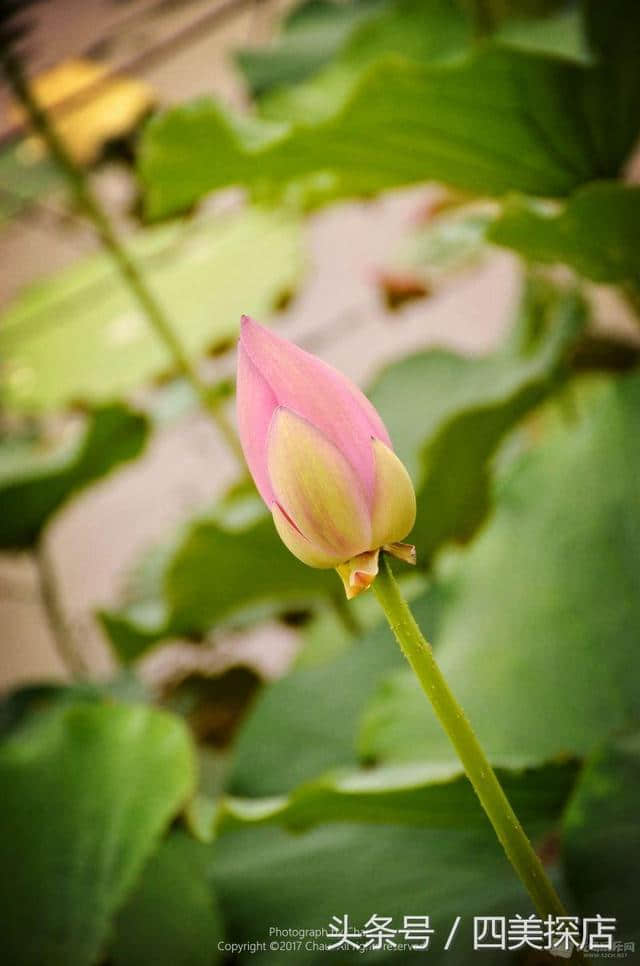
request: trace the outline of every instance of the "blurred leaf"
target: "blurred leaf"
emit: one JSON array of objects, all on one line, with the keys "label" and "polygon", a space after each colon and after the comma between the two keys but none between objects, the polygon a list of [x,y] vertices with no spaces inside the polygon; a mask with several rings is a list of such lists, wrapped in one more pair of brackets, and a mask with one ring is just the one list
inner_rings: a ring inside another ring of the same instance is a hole
[{"label": "blurred leaf", "polygon": [[[337,58],[319,73],[302,83],[273,89],[260,99],[259,112],[262,117],[305,124],[330,118],[345,103],[364,69],[385,55],[397,54],[423,65],[449,61],[469,51],[474,40],[474,24],[459,0],[396,0],[384,5],[354,30]],[[582,9],[576,8],[570,11],[549,11],[544,15],[521,18],[505,17],[492,33],[500,46],[553,55],[588,64],[593,64],[593,56],[588,46]]]},{"label": "blurred leaf", "polygon": [[501,215],[488,227],[488,240],[500,245],[514,249],[526,259],[546,263],[566,263],[583,276],[598,282],[621,282],[640,279],[640,187],[615,183],[601,183],[588,186],[576,192],[560,212],[548,213],[523,200],[513,200]]},{"label": "blurred leaf", "polygon": [[102,612],[101,620],[120,659],[124,661],[134,660],[156,642],[166,637],[202,635],[223,621],[253,610],[256,617],[284,611],[291,606],[336,594],[340,586],[335,571],[319,571],[301,565],[284,546],[277,535],[273,521],[253,494],[221,502],[207,517],[197,520],[181,533],[176,543],[155,556],[158,566],[151,570],[138,595],[121,611]]},{"label": "blurred leaf", "polygon": [[553,56],[589,65],[594,62],[594,55],[589,43],[585,27],[583,5],[578,3],[567,6],[561,3],[554,5],[559,8],[533,16],[520,16],[516,14],[501,21],[494,30],[494,38],[516,49],[535,52],[543,52]]},{"label": "blurred leaf", "polygon": [[334,77],[322,99],[334,105],[334,112],[317,123],[265,125],[262,145],[249,144],[212,100],[203,99],[156,116],[144,131],[139,158],[139,170],[145,192],[146,212],[154,218],[185,209],[205,193],[230,184],[277,188],[299,179],[320,174],[326,176],[325,198],[378,191],[392,186],[433,179],[476,193],[498,195],[512,190],[560,198],[595,177],[616,177],[638,134],[636,105],[640,86],[640,58],[633,53],[640,31],[640,6],[633,0],[615,0],[604,17],[597,4],[588,6],[587,35],[600,58],[593,67],[507,49],[498,43],[482,45],[470,55],[449,63],[426,64],[412,60],[412,45],[406,55],[385,55],[366,65],[348,85],[348,95]]},{"label": "blurred leaf", "polygon": [[599,69],[589,74],[590,83],[585,86],[585,114],[593,141],[593,149],[602,162],[596,177],[604,178],[615,171],[617,158],[623,160],[635,145],[638,135],[638,95],[640,87],[640,6],[633,0],[609,0],[605,5],[599,0],[583,0],[586,18],[588,41],[600,61]]},{"label": "blurred leaf", "polygon": [[337,60],[305,83],[274,90],[260,100],[259,110],[262,117],[308,125],[310,121],[317,122],[331,117],[344,105],[365,69],[387,55],[399,55],[418,64],[441,63],[463,55],[472,40],[472,22],[457,0],[397,0],[382,6],[353,32]]},{"label": "blurred leaf", "polygon": [[270,47],[240,49],[236,54],[236,61],[243,72],[252,94],[258,96],[274,87],[299,81],[312,74],[331,59],[342,47],[357,27],[375,14],[385,4],[385,0],[356,0],[350,3],[338,3],[333,0],[305,0],[284,18],[279,36]]},{"label": "blurred leaf", "polygon": [[38,200],[60,186],[62,179],[54,164],[48,159],[34,159],[29,157],[23,142],[9,146],[0,152],[0,225],[19,214],[31,203]]},{"label": "blurred leaf", "polygon": [[[585,754],[611,732],[638,718],[640,681],[640,489],[640,378],[636,375],[615,381],[593,380],[568,391],[564,420],[559,417],[544,440],[519,457],[495,486],[495,512],[468,550],[447,561],[433,591],[423,601],[441,667],[492,759],[500,763],[541,761],[560,754]],[[361,737],[361,752],[385,761],[426,756],[449,760],[451,752],[424,696],[411,675],[404,671],[389,677],[365,715]]]},{"label": "blurred leaf", "polygon": [[79,681],[71,684],[51,682],[32,684],[12,690],[0,700],[0,738],[3,738],[30,716],[48,710],[61,704],[76,704],[82,702],[103,701],[104,695],[96,682]]},{"label": "blurred leaf", "polygon": [[145,416],[120,404],[115,403],[91,410],[89,422],[80,439],[74,439],[72,444],[57,445],[53,450],[40,440],[32,441],[5,439],[0,442],[0,548],[27,547],[35,542],[49,517],[76,492],[107,473],[120,463],[135,458],[142,451],[148,435],[148,423]]},{"label": "blurred leaf", "polygon": [[640,861],[640,735],[636,733],[616,740],[597,752],[584,769],[564,819],[564,855],[568,880],[580,905],[580,913],[585,916],[612,916],[617,919],[616,940],[623,942],[635,942],[637,951],[640,938],[637,898],[637,872]]},{"label": "blurred leaf", "polygon": [[477,262],[486,251],[486,234],[493,216],[487,212],[474,209],[455,209],[436,215],[415,231],[405,240],[394,264],[402,269],[414,272],[419,279],[423,279],[430,285],[450,273],[454,273]]},{"label": "blurred leaf", "polygon": [[174,831],[162,842],[145,867],[136,887],[116,918],[113,938],[110,944],[110,961],[116,966],[212,966],[221,960],[217,944],[223,937],[223,927],[218,907],[208,879],[208,850],[183,832]]},{"label": "blurred leaf", "polygon": [[356,727],[360,716],[377,683],[388,670],[402,666],[401,654],[386,638],[384,628],[378,628],[367,637],[366,642],[357,641],[335,659],[318,667],[296,669],[280,680],[266,686],[241,727],[235,743],[228,788],[233,795],[261,797],[286,793],[330,768],[354,766],[358,763],[355,742]]},{"label": "blurred leaf", "polygon": [[[48,110],[58,133],[71,157],[79,164],[89,164],[98,160],[107,142],[127,136],[152,108],[155,98],[151,87],[141,80],[114,74],[109,66],[88,59],[78,58],[63,61],[35,77],[30,82],[36,98],[41,105]],[[32,151],[45,155],[47,150],[42,142],[35,137],[29,139]],[[21,123],[25,122],[22,107],[14,106],[12,112],[14,119]]]},{"label": "blurred leaf", "polygon": [[[521,315],[534,314],[540,334],[526,354],[515,355],[509,343],[491,355],[480,358],[463,357],[445,350],[428,350],[388,367],[371,389],[370,396],[383,417],[400,458],[405,462],[417,485],[418,517],[410,540],[416,544],[419,564],[428,567],[436,551],[449,540],[468,541],[484,518],[490,506],[490,460],[503,436],[530,410],[557,387],[569,353],[586,322],[586,309],[581,297],[532,281],[524,294]],[[407,418],[409,412],[420,418]]]},{"label": "blurred leaf", "polygon": [[[261,799],[226,798],[221,801],[215,824],[217,834],[223,834],[245,824],[278,824],[300,829],[329,822],[369,822],[381,824],[407,824],[417,827],[486,827],[486,818],[473,789],[459,766],[414,763],[325,776],[297,787],[289,796]],[[575,781],[577,763],[549,764],[532,772],[500,772],[500,781],[519,818],[524,822],[542,822],[554,820],[560,812]]]},{"label": "blurred leaf", "polygon": [[150,697],[142,681],[127,669],[118,669],[113,677],[96,680],[78,680],[72,683],[60,683],[53,681],[30,684],[16,688],[5,695],[0,701],[0,739],[19,726],[30,716],[62,706],[93,702],[116,702],[126,704],[144,704],[150,702]]},{"label": "blurred leaf", "polygon": [[[392,825],[380,827],[344,823],[319,827],[301,835],[274,828],[249,828],[221,836],[215,843],[212,870],[228,925],[228,938],[236,942],[266,940],[266,951],[260,953],[260,962],[268,966],[280,966],[284,959],[282,950],[269,951],[270,927],[277,926],[319,930],[315,939],[305,937],[295,953],[295,964],[325,963],[331,955],[346,963],[348,954],[326,951],[326,932],[334,916],[348,916],[352,928],[361,929],[373,914],[392,918],[393,928],[402,929],[404,916],[430,916],[430,926],[435,930],[426,953],[394,950],[366,951],[367,962],[441,963],[450,966],[468,966],[472,953],[472,916],[530,914],[530,906],[490,827],[411,829]],[[483,952],[482,962],[500,964],[512,962],[503,951]],[[463,917],[450,950],[442,951],[457,915]],[[238,958],[238,964],[249,964],[252,959],[247,949]]]},{"label": "blurred leaf", "polygon": [[[99,254],[83,260],[49,280],[35,284],[13,302],[0,321],[0,349],[6,364],[5,404],[17,408],[44,408],[78,400],[107,400],[147,380],[175,369],[174,363],[132,297],[107,254]],[[242,312],[266,316],[283,290],[293,288],[301,270],[298,225],[286,216],[254,210],[140,231],[130,242],[130,248],[172,320],[189,355],[196,357],[211,347],[220,347],[235,338]],[[247,265],[259,266],[248,273]]]},{"label": "blurred leaf", "polygon": [[164,829],[190,793],[194,782],[194,763],[188,733],[178,719],[150,708],[119,705],[80,704],[58,708],[29,720],[0,744],[0,859],[3,871],[0,899],[3,911],[3,956],[15,966],[89,966],[96,961],[106,938],[113,915],[124,900]]}]

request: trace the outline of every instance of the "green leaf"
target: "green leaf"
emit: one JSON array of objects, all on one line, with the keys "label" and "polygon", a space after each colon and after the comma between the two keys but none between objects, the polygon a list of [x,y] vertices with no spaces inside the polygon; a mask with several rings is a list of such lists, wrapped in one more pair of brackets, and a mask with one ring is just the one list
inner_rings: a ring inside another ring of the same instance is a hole
[{"label": "green leaf", "polygon": [[137,457],[144,447],[148,434],[148,422],[145,416],[121,404],[115,403],[93,409],[88,416],[89,421],[80,439],[74,439],[70,446],[66,441],[52,449],[40,440],[19,440],[7,438],[0,442],[0,546],[6,548],[27,547],[36,541],[49,517],[76,492],[107,473],[120,463]]},{"label": "green leaf", "polygon": [[541,210],[524,199],[512,201],[488,229],[488,240],[516,251],[528,260],[546,263],[565,263],[582,275],[595,281],[617,283],[640,280],[640,187],[615,183],[601,183],[588,186],[576,192],[560,212]]},{"label": "green leaf", "polygon": [[194,781],[194,761],[188,732],[178,719],[147,707],[80,703],[35,715],[0,744],[0,860],[3,870],[0,898],[3,911],[3,956],[15,966],[89,966],[97,960],[107,936],[112,917],[124,900],[165,828],[190,794]]},{"label": "green leaf", "polygon": [[487,253],[486,233],[494,215],[474,207],[448,210],[431,218],[423,225],[417,228],[402,244],[399,252],[391,266],[391,272],[398,271],[415,275],[429,286],[440,281],[442,277],[455,273],[477,262]]},{"label": "green leaf", "polygon": [[518,16],[517,14],[502,21],[494,31],[494,37],[503,43],[520,50],[540,52],[588,65],[594,63],[594,56],[587,37],[584,19],[584,12],[579,3],[568,6],[556,3],[557,9],[535,16]]},{"label": "green leaf", "polygon": [[[262,117],[306,124],[328,118],[343,105],[366,67],[387,54],[397,54],[423,65],[449,61],[470,51],[474,38],[474,26],[462,3],[452,0],[398,0],[386,4],[364,20],[352,33],[335,60],[306,82],[269,91],[260,99],[259,112]],[[577,7],[571,10],[548,11],[546,15],[523,18],[506,17],[493,29],[493,36],[501,46],[559,57],[589,65],[595,62],[587,41],[583,11]]]},{"label": "green leaf", "polygon": [[113,938],[110,944],[110,961],[116,966],[212,966],[220,961],[218,943],[223,937],[223,927],[217,903],[209,882],[208,867],[209,850],[182,832],[176,830],[164,840],[146,865],[136,887],[116,918]]},{"label": "green leaf", "polygon": [[[394,950],[367,951],[365,958],[374,962],[441,963],[450,966],[467,966],[472,958],[472,916],[530,914],[530,906],[490,827],[422,829],[390,825],[383,827],[343,823],[318,827],[302,835],[274,828],[249,828],[221,836],[215,843],[212,870],[228,925],[228,939],[238,942],[265,941],[267,947],[260,954],[260,963],[280,966],[285,955],[293,958],[297,964],[325,963],[332,954],[340,962],[347,962],[347,954],[327,951],[324,944],[331,943],[325,934],[334,917],[348,916],[352,928],[361,929],[373,914],[392,918],[392,928],[402,929],[404,916],[429,916],[434,933],[426,953]],[[319,930],[314,936],[303,936],[299,947],[287,953],[269,943],[276,939],[272,927]],[[457,915],[463,918],[450,949],[444,953],[443,948]],[[505,964],[505,952],[482,953],[483,962]],[[237,958],[240,965],[253,961],[248,949]]]},{"label": "green leaf", "polygon": [[264,124],[262,144],[256,145],[254,124],[250,144],[211,99],[202,99],[154,118],[145,130],[138,159],[148,216],[161,217],[186,208],[205,193],[230,184],[244,184],[254,188],[281,188],[289,182],[320,175],[325,178],[325,197],[374,192],[396,185],[435,179],[469,191],[497,196],[513,190],[559,198],[596,177],[616,177],[638,134],[638,120],[631,107],[640,92],[640,59],[626,49],[640,32],[640,9],[634,0],[615,0],[616,11],[602,27],[597,8],[588,23],[588,34],[602,58],[592,67],[485,43],[468,56],[449,63],[425,64],[401,55],[384,55],[366,66],[348,81],[346,98],[340,82],[330,93],[335,110],[316,123]]},{"label": "green leaf", "polygon": [[602,167],[597,177],[605,177],[607,172],[613,172],[617,158],[621,160],[630,152],[638,136],[637,98],[640,87],[640,6],[633,0],[609,0],[605,5],[598,0],[583,0],[588,41],[599,61],[598,69],[589,74],[589,81],[584,88],[585,102],[585,114],[596,154],[602,159]]},{"label": "green leaf", "polygon": [[324,70],[304,83],[275,90],[260,100],[259,109],[261,117],[309,125],[309,121],[317,122],[331,117],[345,104],[365,69],[386,55],[398,55],[420,64],[446,62],[461,55],[467,50],[472,39],[472,21],[456,0],[397,0],[385,5],[361,24],[352,34],[338,58]]},{"label": "green leaf", "polygon": [[53,161],[47,157],[29,160],[24,142],[12,144],[0,153],[0,226],[18,215],[34,202],[60,188],[64,183],[59,171]]},{"label": "green leaf", "polygon": [[[486,827],[486,819],[473,789],[459,766],[446,764],[419,764],[415,763],[340,774],[330,774],[297,787],[290,795],[263,799],[222,798],[214,826],[219,835],[246,824],[277,824],[300,829],[329,822],[369,822],[381,824],[406,824],[418,827]],[[500,771],[499,776],[502,786],[521,821],[545,823],[557,817],[573,785],[577,770],[577,763],[550,764],[531,772]]]},{"label": "green leaf", "polygon": [[617,920],[616,941],[635,942],[636,951],[640,942],[640,926],[637,913],[637,872],[640,859],[640,735],[636,733],[616,739],[598,751],[584,769],[565,816],[563,849],[567,876],[583,916],[614,916]]},{"label": "green leaf", "polygon": [[17,688],[0,699],[0,738],[4,738],[34,713],[39,713],[62,704],[72,704],[104,701],[105,691],[95,682],[83,680],[70,684],[51,682],[32,684]]},{"label": "green leaf", "polygon": [[341,49],[358,26],[369,19],[385,4],[383,0],[357,0],[348,4],[332,2],[332,0],[305,0],[284,19],[279,36],[271,46],[264,48],[247,48],[236,53],[236,61],[243,72],[252,94],[258,96],[275,87],[300,81],[312,74],[329,61]]},{"label": "green leaf", "polygon": [[[496,485],[495,512],[468,550],[445,562],[431,597],[424,600],[440,666],[494,762],[536,762],[561,754],[586,754],[609,733],[638,718],[640,593],[640,377],[634,375],[617,381],[593,380],[567,392],[566,409],[545,439],[517,458]],[[364,718],[360,750],[383,761],[425,756],[449,760],[451,752],[428,703],[412,676],[404,671],[386,680]]]},{"label": "green leaf", "polygon": [[263,797],[285,793],[325,771],[340,766],[355,766],[358,762],[355,743],[356,728],[360,715],[379,680],[389,669],[401,667],[401,657],[397,648],[386,642],[384,628],[380,628],[367,637],[366,646],[359,640],[335,659],[318,667],[296,669],[280,680],[265,687],[241,728],[236,740],[228,787],[233,795]]},{"label": "green leaf", "polygon": [[[417,548],[419,565],[428,567],[436,551],[449,540],[468,540],[485,517],[490,505],[490,460],[505,433],[557,386],[569,353],[586,321],[586,309],[581,297],[532,281],[524,291],[520,325],[524,318],[541,331],[526,353],[515,355],[510,344],[485,358],[468,358],[443,350],[430,350],[388,367],[372,388],[371,398],[383,417],[400,458],[405,462],[417,486],[418,517],[410,538]],[[407,413],[419,414],[419,418],[407,418]]]},{"label": "green leaf", "polygon": [[334,571],[320,571],[304,566],[284,547],[275,530],[272,519],[253,492],[224,500],[206,517],[196,521],[180,534],[176,543],[154,557],[156,565],[129,604],[119,611],[102,611],[101,620],[120,659],[124,661],[134,660],[155,643],[165,637],[202,635],[221,622],[246,616],[261,617],[335,595],[341,586]]},{"label": "green leaf", "polygon": [[[167,350],[152,329],[106,253],[85,258],[61,274],[31,287],[11,304],[0,321],[0,349],[6,365],[5,403],[12,408],[41,408],[59,406],[78,399],[104,401],[176,368]],[[129,244],[152,288],[169,315],[188,354],[194,358],[212,347],[221,347],[235,338],[243,311],[264,318],[284,291],[290,291],[299,275],[301,265],[298,224],[284,215],[254,209],[211,219],[179,223],[139,232]],[[247,265],[260,266],[248,273]]]}]

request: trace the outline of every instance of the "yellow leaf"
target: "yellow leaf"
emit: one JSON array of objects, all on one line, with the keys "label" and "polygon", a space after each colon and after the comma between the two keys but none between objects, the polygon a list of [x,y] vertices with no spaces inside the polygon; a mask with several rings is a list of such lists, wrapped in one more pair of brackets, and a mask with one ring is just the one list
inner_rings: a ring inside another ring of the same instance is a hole
[{"label": "yellow leaf", "polygon": [[[72,157],[78,164],[89,164],[97,160],[107,142],[124,136],[132,130],[153,106],[154,95],[150,87],[144,82],[120,76],[109,76],[109,68],[97,62],[84,59],[66,60],[34,78],[31,83],[34,93],[40,104],[50,112],[57,131]],[[28,153],[44,153],[45,149],[39,139],[31,137],[27,145]],[[13,108],[14,121],[24,122],[24,112],[16,104]]]}]

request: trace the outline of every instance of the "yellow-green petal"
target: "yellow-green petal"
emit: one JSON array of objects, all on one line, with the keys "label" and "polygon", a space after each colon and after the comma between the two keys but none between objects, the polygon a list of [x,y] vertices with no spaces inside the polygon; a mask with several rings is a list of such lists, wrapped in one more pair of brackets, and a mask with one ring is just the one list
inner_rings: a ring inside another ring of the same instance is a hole
[{"label": "yellow-green petal", "polygon": [[296,529],[278,504],[274,503],[271,508],[274,521],[277,531],[281,539],[290,552],[306,565],[320,569],[328,569],[336,566],[337,562],[335,556],[313,545]]},{"label": "yellow-green petal", "polygon": [[372,547],[379,547],[401,541],[411,530],[415,522],[416,512],[416,497],[411,479],[403,464],[392,450],[379,440],[373,439],[372,444],[375,458],[376,480],[372,518]]},{"label": "yellow-green petal", "polygon": [[332,555],[337,562],[343,561],[371,548],[371,531],[369,513],[364,488],[350,464],[334,444],[309,422],[286,408],[279,408],[274,415],[269,433],[267,460],[269,477],[277,502],[301,533],[321,556]]}]

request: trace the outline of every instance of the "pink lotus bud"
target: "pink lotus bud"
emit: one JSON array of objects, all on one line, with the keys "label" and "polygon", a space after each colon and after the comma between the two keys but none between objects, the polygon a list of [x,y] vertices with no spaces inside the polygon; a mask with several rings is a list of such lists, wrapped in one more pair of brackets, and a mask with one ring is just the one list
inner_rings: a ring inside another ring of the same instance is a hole
[{"label": "pink lotus bud", "polygon": [[415,548],[399,543],[414,526],[417,502],[409,475],[391,448],[390,438],[376,410],[363,394],[337,370],[243,315],[238,352],[237,413],[240,438],[247,463],[260,494],[271,511],[281,539],[297,558],[315,568],[337,568],[349,599],[371,584],[377,573],[379,552],[381,548],[414,563]]}]

